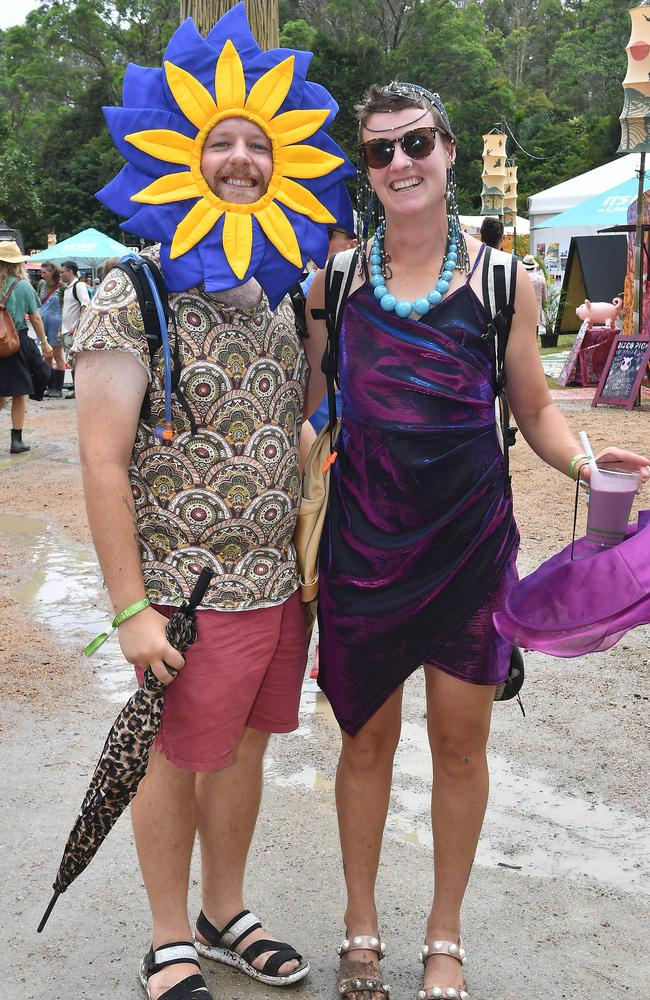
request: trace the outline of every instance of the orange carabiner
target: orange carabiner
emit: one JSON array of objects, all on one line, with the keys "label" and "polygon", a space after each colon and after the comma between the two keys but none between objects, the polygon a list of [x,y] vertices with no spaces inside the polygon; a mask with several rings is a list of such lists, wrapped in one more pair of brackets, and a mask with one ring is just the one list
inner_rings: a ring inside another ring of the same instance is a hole
[{"label": "orange carabiner", "polygon": [[323,474],[327,473],[328,469],[333,465],[337,458],[337,452],[333,450],[327,457],[322,467],[321,466],[321,471]]}]

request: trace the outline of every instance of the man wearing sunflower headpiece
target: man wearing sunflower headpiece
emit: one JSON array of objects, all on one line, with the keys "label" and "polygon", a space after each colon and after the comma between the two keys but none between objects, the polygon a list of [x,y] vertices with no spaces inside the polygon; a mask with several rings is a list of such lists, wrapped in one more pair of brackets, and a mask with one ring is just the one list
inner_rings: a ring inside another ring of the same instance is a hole
[{"label": "man wearing sunflower headpiece", "polygon": [[[352,226],[351,206],[342,180],[354,170],[324,130],[338,108],[323,87],[305,81],[310,54],[283,50],[262,52],[252,37],[241,4],[224,16],[205,40],[187,20],[170,40],[162,70],[129,66],[124,83],[124,107],[104,109],[111,133],[128,164],[98,195],[103,203],[128,218],[123,228],[156,243],[142,257],[161,269],[175,323],[168,337],[182,361],[177,389],[169,392],[170,346],[151,357],[133,284],[123,270],[113,269],[105,278],[79,328],[74,345],[82,465],[89,521],[114,610],[131,612],[119,627],[120,647],[141,678],[146,663],[164,683],[172,680],[164,664],[183,669],[167,690],[161,728],[131,812],[138,852],[152,912],[152,946],[142,963],[140,978],[151,1000],[209,1000],[196,953],[232,965],[270,986],[302,980],[310,968],[294,948],[275,940],[243,903],[244,869],[260,803],[263,756],[270,733],[296,729],[307,641],[292,539],[300,498],[298,452],[307,366],[288,293],[308,258],[325,263],[329,226]],[[197,614],[198,640],[183,657],[166,641],[166,620],[187,597],[205,565],[214,571],[213,581]],[[197,828],[202,858],[202,905],[193,942],[187,912],[189,865]]]}]

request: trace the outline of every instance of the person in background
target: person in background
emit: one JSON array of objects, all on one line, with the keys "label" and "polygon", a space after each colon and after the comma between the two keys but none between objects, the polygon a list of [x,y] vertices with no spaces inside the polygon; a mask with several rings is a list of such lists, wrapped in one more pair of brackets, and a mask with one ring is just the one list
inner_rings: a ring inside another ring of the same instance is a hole
[{"label": "person in background", "polygon": [[[60,270],[61,278],[66,285],[63,297],[61,340],[66,356],[71,349],[74,336],[81,317],[90,302],[90,297],[87,285],[78,278],[78,266],[73,260],[67,260],[61,266]],[[75,398],[74,377],[73,371],[73,388],[65,394],[65,398]]]},{"label": "person in background", "polygon": [[49,361],[52,357],[52,348],[48,342],[39,311],[40,305],[38,297],[28,278],[23,255],[15,241],[0,241],[0,302],[6,302],[6,308],[12,319],[19,336],[20,346],[17,352],[7,357],[0,357],[0,409],[5,406],[7,398],[11,398],[11,433],[10,454],[19,454],[30,450],[30,446],[21,441],[26,411],[27,396],[34,390],[29,365],[30,352],[38,350],[28,336],[27,315],[41,343],[42,355]]},{"label": "person in background", "polygon": [[98,269],[98,285],[106,276],[120,261],[120,257],[115,256],[110,258],[109,258],[102,263]]},{"label": "person in background", "polygon": [[545,325],[545,320],[543,307],[548,295],[548,290],[545,276],[536,258],[532,254],[527,254],[522,259],[522,263],[528,272],[534,290],[537,303],[537,328],[539,333],[540,327]]},{"label": "person in background", "polygon": [[483,221],[480,231],[480,240],[486,245],[495,249],[501,250],[503,246],[504,229],[502,221],[495,217],[486,217]]},{"label": "person in background", "polygon": [[62,311],[59,293],[61,288],[60,272],[57,266],[52,262],[47,262],[42,265],[40,273],[42,279],[39,284],[39,296],[41,304],[41,316],[47,339],[53,350],[53,367],[51,385],[45,392],[45,396],[49,398],[61,398],[65,373],[65,357],[60,341]]}]

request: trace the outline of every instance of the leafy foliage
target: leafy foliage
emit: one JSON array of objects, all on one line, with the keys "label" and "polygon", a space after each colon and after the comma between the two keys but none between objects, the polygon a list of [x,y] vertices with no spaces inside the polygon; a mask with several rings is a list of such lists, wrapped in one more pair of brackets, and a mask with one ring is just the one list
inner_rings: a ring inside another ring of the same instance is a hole
[{"label": "leafy foliage", "polygon": [[[505,119],[527,154],[518,149],[520,213],[529,195],[614,158],[620,137],[619,122],[629,29],[628,3],[609,0],[278,0],[281,45],[315,51],[309,77],[327,86],[342,107],[332,133],[354,158],[358,132],[353,108],[370,83],[400,77],[436,88],[447,103],[458,139],[457,173],[461,210],[474,215],[480,204],[481,134]],[[94,193],[119,169],[120,160],[107,135],[100,106],[118,103],[125,64],[159,65],[168,39],[178,23],[181,0],[44,0],[24,24],[0,33],[0,217],[23,232],[28,246],[44,246],[47,231],[56,231],[60,239],[91,225],[117,236],[119,223],[94,200]]]}]

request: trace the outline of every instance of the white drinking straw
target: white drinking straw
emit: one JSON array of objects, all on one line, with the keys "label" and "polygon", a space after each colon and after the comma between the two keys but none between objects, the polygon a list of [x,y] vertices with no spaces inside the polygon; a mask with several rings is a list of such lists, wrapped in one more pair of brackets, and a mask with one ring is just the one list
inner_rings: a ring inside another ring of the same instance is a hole
[{"label": "white drinking straw", "polygon": [[592,472],[597,472],[598,468],[596,462],[589,440],[585,431],[580,431],[578,436],[589,461],[590,468]]}]

